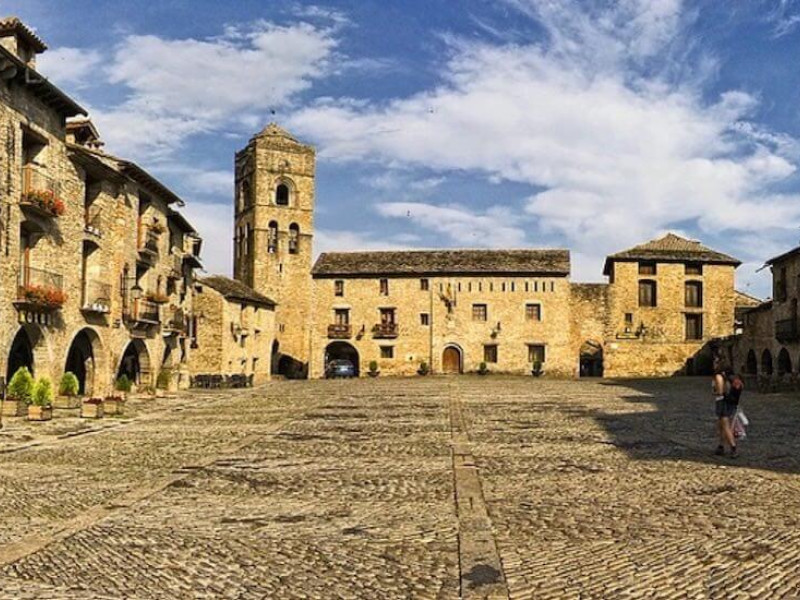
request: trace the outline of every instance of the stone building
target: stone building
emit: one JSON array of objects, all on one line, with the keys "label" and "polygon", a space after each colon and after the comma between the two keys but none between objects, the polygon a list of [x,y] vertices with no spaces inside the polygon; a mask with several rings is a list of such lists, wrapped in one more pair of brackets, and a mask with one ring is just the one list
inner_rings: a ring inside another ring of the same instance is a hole
[{"label": "stone building", "polygon": [[216,275],[200,279],[195,286],[194,297],[194,336],[192,340],[191,369],[193,374],[245,375],[255,386],[270,380],[271,366],[271,357],[275,328],[275,302],[238,281],[222,276]]},{"label": "stone building", "polygon": [[67,370],[77,373],[83,394],[109,393],[117,376],[127,374],[140,386],[151,386],[160,370],[169,368],[171,386],[188,386],[188,330],[192,308],[192,287],[201,241],[189,223],[176,210],[183,201],[138,165],[103,152],[97,131],[85,117],[86,111],[35,71],[35,57],[46,49],[45,44],[17,18],[0,20],[0,226],[0,375],[7,381],[19,366],[28,366],[37,375],[47,375],[56,380]]},{"label": "stone building", "polygon": [[273,123],[252,138],[246,147],[235,155],[235,209],[234,278],[274,300],[277,304],[275,316],[276,327],[273,351],[274,371],[285,375],[300,376],[306,373],[309,352],[311,309],[311,283],[315,166],[315,153],[312,147],[301,144],[285,131]]},{"label": "stone building", "polygon": [[489,370],[510,373],[530,373],[534,363],[539,363],[552,375],[572,375],[574,362],[570,350],[569,280],[570,258],[567,250],[437,250],[423,251],[322,253],[312,270],[315,303],[312,320],[311,377],[322,377],[328,359],[349,358],[362,370],[374,360],[383,374],[415,374],[423,361],[436,373],[457,373],[475,371],[485,362]]}]

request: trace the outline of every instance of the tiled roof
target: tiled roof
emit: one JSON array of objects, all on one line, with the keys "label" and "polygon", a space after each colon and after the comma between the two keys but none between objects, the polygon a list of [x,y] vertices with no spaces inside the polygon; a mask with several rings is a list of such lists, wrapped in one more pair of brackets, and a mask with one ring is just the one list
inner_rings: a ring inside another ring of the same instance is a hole
[{"label": "tiled roof", "polygon": [[782,254],[769,259],[765,263],[767,266],[772,265],[778,262],[781,262],[798,254],[800,254],[800,247],[796,247]]},{"label": "tiled roof", "polygon": [[669,233],[664,236],[607,257],[604,269],[604,274],[609,275],[611,262],[616,261],[657,260],[667,262],[682,262],[686,261],[729,265],[738,266],[742,262],[730,256],[713,250],[703,245],[698,241],[686,239],[673,233]]},{"label": "tiled roof", "polygon": [[0,18],[0,33],[15,33],[34,49],[34,51],[40,53],[47,50],[47,46],[43,40],[30,28],[26,25],[16,16],[9,16],[11,17]]},{"label": "tiled roof", "polygon": [[752,307],[759,306],[763,301],[755,297],[745,293],[735,289],[735,307]]},{"label": "tiled roof", "polygon": [[322,253],[311,270],[313,275],[319,277],[373,275],[414,276],[458,274],[515,274],[568,276],[570,272],[570,255],[568,250],[557,249],[511,250],[423,250]]},{"label": "tiled roof", "polygon": [[267,307],[274,307],[276,303],[267,297],[239,281],[220,275],[212,275],[199,280],[200,283],[208,286],[220,293],[227,299]]},{"label": "tiled roof", "polygon": [[297,140],[287,131],[279,126],[275,122],[271,122],[260,132],[258,133],[256,137],[277,137],[284,138],[290,141],[297,143]]}]

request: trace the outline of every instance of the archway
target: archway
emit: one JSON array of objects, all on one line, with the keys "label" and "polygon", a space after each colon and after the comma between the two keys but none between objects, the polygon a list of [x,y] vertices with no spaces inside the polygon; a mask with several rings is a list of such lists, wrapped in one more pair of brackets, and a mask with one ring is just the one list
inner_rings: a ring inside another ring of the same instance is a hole
[{"label": "archway", "polygon": [[325,353],[324,362],[326,369],[329,362],[333,360],[348,360],[353,364],[355,372],[355,376],[358,376],[360,372],[359,355],[355,347],[346,342],[340,341],[330,343],[326,348]]},{"label": "archway", "polygon": [[64,371],[72,372],[77,377],[79,384],[79,395],[93,395],[97,386],[96,375],[100,370],[98,363],[102,355],[99,337],[96,332],[85,327],[74,337],[68,352]]},{"label": "archway", "polygon": [[580,377],[603,377],[603,346],[598,342],[588,340],[581,346],[580,351],[579,373]]},{"label": "archway", "polygon": [[773,365],[772,356],[769,350],[765,349],[762,354],[761,361],[761,370],[764,375],[772,375],[773,371]]},{"label": "archway", "polygon": [[34,361],[33,344],[25,328],[20,328],[12,343],[8,359],[7,367],[6,382],[9,382],[18,369],[22,367],[27,367],[32,374],[35,372]]},{"label": "archway", "polygon": [[778,375],[782,376],[788,374],[792,373],[792,366],[791,359],[789,353],[786,348],[782,348],[778,356],[777,363],[777,367]]},{"label": "archway", "polygon": [[117,378],[124,375],[135,384],[139,385],[146,386],[151,384],[151,370],[149,354],[145,343],[139,339],[133,339],[127,346],[122,356],[117,373]]},{"label": "archway", "polygon": [[442,357],[442,372],[446,374],[459,374],[463,372],[463,357],[461,349],[454,345],[450,345],[446,347],[445,346]]},{"label": "archway", "polygon": [[747,374],[756,375],[758,372],[758,362],[756,357],[756,353],[751,349],[747,355],[746,362],[746,366],[745,364]]},{"label": "archway", "polygon": [[280,344],[278,340],[274,340],[272,345],[271,358],[271,374],[274,375],[280,374]]}]

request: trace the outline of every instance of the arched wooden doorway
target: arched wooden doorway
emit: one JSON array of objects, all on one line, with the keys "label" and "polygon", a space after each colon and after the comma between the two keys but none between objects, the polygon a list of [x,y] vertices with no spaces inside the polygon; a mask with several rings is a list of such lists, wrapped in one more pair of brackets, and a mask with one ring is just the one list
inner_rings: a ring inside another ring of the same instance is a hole
[{"label": "arched wooden doorway", "polygon": [[442,359],[442,372],[446,374],[458,374],[462,373],[463,369],[462,353],[460,348],[451,345],[446,347],[443,352]]},{"label": "arched wooden doorway", "polygon": [[70,346],[65,365],[65,371],[73,373],[78,378],[80,395],[93,395],[95,387],[95,375],[98,371],[96,362],[98,358],[99,352],[95,353],[95,347],[99,345],[99,338],[95,332],[90,329],[82,329],[75,337]]},{"label": "arched wooden doorway", "polygon": [[27,367],[32,374],[34,373],[34,363],[33,344],[25,328],[20,328],[13,341],[9,355],[7,366],[6,382],[9,382],[18,369],[22,367]]},{"label": "arched wooden doorway", "polygon": [[359,376],[360,370],[360,360],[358,352],[356,348],[347,342],[338,341],[331,343],[326,347],[324,361],[326,369],[330,361],[335,360],[348,360],[354,365],[355,376]]},{"label": "arched wooden doorway", "polygon": [[584,342],[580,349],[579,368],[580,377],[603,377],[603,349],[602,344],[591,340]]}]

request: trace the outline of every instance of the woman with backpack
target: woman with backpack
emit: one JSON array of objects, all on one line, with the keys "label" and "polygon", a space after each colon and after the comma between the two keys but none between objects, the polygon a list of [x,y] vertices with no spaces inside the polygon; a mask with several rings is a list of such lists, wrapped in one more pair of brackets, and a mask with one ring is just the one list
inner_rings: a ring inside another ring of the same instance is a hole
[{"label": "woman with backpack", "polygon": [[713,392],[715,396],[715,413],[718,419],[717,427],[719,442],[715,455],[725,455],[725,446],[730,447],[730,457],[735,459],[739,456],[734,433],[734,419],[737,413],[740,398],[744,387],[742,379],[729,368],[725,367],[714,374],[713,383]]}]

